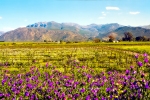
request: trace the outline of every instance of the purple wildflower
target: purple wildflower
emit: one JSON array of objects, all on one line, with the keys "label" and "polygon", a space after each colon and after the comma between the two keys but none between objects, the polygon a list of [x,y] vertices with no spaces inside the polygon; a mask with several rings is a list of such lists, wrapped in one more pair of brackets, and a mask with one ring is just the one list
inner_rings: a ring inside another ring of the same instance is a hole
[{"label": "purple wildflower", "polygon": [[150,87],[148,82],[146,82],[145,87],[147,89],[149,89]]},{"label": "purple wildflower", "polygon": [[138,61],[137,63],[140,68],[142,65],[143,65],[141,61]]},{"label": "purple wildflower", "polygon": [[91,100],[90,97],[90,95],[87,95],[86,98],[86,100]]},{"label": "purple wildflower", "polygon": [[138,72],[134,71],[133,70],[133,74],[136,74]]},{"label": "purple wildflower", "polygon": [[101,99],[102,100],[107,100],[103,95]]},{"label": "purple wildflower", "polygon": [[144,53],[143,56],[146,57],[149,55],[146,53]]},{"label": "purple wildflower", "polygon": [[74,94],[75,99],[77,99],[79,96],[79,94],[75,93],[77,94]]},{"label": "purple wildflower", "polygon": [[80,91],[81,93],[85,92],[85,89],[81,89]]},{"label": "purple wildflower", "polygon": [[6,81],[6,79],[4,79],[2,80],[2,84],[3,86]]},{"label": "purple wildflower", "polygon": [[3,93],[0,93],[0,99],[4,98],[5,97]]},{"label": "purple wildflower", "polygon": [[33,85],[28,83],[26,86],[27,88],[32,89],[34,88]]},{"label": "purple wildflower", "polygon": [[135,57],[137,60],[139,56],[139,54],[136,54]]},{"label": "purple wildflower", "polygon": [[108,87],[106,90],[106,92],[108,92],[109,93],[111,89]]},{"label": "purple wildflower", "polygon": [[25,92],[24,96],[25,94],[25,96],[29,96],[29,92]]},{"label": "purple wildflower", "polygon": [[145,76],[143,72],[141,75],[141,79],[142,78]]},{"label": "purple wildflower", "polygon": [[46,64],[46,68],[48,68],[49,64],[47,62]]},{"label": "purple wildflower", "polygon": [[24,97],[20,96],[19,100],[23,100],[23,98]]},{"label": "purple wildflower", "polygon": [[147,63],[149,62],[147,61],[149,61],[147,57],[145,59],[144,57],[144,62]]},{"label": "purple wildflower", "polygon": [[132,66],[130,66],[130,68],[132,71],[134,67]]},{"label": "purple wildflower", "polygon": [[128,70],[126,70],[126,75],[129,75],[130,71]]}]

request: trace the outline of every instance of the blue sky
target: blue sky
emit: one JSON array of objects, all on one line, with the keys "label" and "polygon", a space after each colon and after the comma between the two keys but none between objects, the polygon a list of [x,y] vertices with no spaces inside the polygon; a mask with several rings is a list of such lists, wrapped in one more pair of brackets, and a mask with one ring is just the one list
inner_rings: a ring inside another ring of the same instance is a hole
[{"label": "blue sky", "polygon": [[64,22],[71,23],[69,22],[76,23],[82,25],[87,25],[95,23],[96,24],[118,23],[122,25],[129,25],[134,26],[149,25],[150,23],[150,0],[0,0],[0,31],[7,31],[15,29],[19,27],[27,26],[28,24],[32,24],[38,22],[43,22],[54,21],[60,23]]}]

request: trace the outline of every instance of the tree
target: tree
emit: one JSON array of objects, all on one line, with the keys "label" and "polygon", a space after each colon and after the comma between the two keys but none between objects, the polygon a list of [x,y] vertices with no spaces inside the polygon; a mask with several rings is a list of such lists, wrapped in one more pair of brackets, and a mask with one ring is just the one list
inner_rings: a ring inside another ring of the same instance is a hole
[{"label": "tree", "polygon": [[134,39],[134,38],[131,32],[125,32],[124,35],[123,41],[133,41]]},{"label": "tree", "polygon": [[139,36],[134,39],[137,41],[142,41],[143,40],[141,36]]},{"label": "tree", "polygon": [[100,39],[99,38],[95,38],[92,40],[96,43],[99,43],[100,41]]},{"label": "tree", "polygon": [[47,42],[47,40],[44,40],[44,42]]},{"label": "tree", "polygon": [[134,39],[137,41],[148,41],[148,38],[145,36],[139,36]]},{"label": "tree", "polygon": [[112,42],[116,39],[117,35],[116,33],[110,33],[108,37],[109,37],[109,42]]},{"label": "tree", "polygon": [[148,38],[145,36],[143,36],[143,41],[148,41]]},{"label": "tree", "polygon": [[116,39],[114,37],[110,35],[109,38],[109,42],[112,42]]}]

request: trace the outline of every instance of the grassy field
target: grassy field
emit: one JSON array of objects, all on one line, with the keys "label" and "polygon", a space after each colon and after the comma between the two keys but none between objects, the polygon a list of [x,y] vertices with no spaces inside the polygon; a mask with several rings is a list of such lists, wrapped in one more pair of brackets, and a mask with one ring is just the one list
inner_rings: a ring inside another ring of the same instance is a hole
[{"label": "grassy field", "polygon": [[132,46],[116,46],[116,48],[124,50],[126,50],[139,53],[145,53],[145,52],[149,54],[150,54],[150,45],[134,45]]},{"label": "grassy field", "polygon": [[[102,100],[115,99],[117,100],[133,98],[133,100],[139,99],[142,100],[150,98],[149,84],[150,84],[148,80],[150,79],[149,71],[150,71],[149,67],[146,67],[149,62],[147,58],[147,54],[143,56],[136,56],[129,51],[133,51],[138,53],[149,53],[148,49],[150,44],[149,42],[131,42],[109,43],[94,43],[90,42],[70,43],[63,43],[59,44],[57,43],[18,42],[0,42],[0,73],[1,75],[0,80],[2,84],[0,84],[0,99],[2,98],[7,100],[12,99],[28,99],[32,100],[37,99],[43,99],[47,100],[55,98],[65,100],[71,99]],[[140,87],[137,89],[135,88]]]}]

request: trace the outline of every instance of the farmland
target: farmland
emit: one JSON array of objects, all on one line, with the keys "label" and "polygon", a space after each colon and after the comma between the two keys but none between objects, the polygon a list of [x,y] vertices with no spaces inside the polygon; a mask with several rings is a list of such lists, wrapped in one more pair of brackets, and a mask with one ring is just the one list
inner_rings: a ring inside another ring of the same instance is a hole
[{"label": "farmland", "polygon": [[[63,99],[61,100],[70,99],[103,100],[114,99],[119,100],[123,99],[128,100],[129,98],[133,98],[133,100],[140,99],[142,100],[150,98],[150,92],[149,73],[150,69],[146,66],[149,62],[147,53],[149,54],[148,48],[150,48],[149,42],[138,42],[102,43],[77,43],[61,44],[53,43],[19,42],[13,43],[9,42],[5,43],[0,43],[0,71],[1,75],[0,80],[1,81],[0,88],[0,98],[4,99],[18,99],[20,100],[29,99],[33,100],[37,99]],[[137,52],[138,53],[142,53],[142,55],[133,55]]]}]

